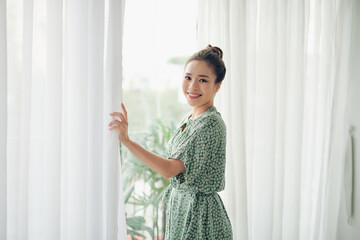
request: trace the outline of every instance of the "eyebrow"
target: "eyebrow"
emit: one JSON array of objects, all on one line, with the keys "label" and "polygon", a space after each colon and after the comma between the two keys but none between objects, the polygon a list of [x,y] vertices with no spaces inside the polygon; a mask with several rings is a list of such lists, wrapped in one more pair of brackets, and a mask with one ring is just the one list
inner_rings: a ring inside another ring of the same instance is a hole
[{"label": "eyebrow", "polygon": [[[205,75],[197,75],[200,77],[211,78],[209,76]],[[193,75],[190,73],[186,73],[186,75]]]}]

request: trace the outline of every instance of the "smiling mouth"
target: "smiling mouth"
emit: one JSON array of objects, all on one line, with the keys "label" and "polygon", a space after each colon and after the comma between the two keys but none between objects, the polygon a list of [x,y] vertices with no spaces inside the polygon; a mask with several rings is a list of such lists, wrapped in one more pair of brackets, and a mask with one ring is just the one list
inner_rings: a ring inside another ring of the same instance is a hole
[{"label": "smiling mouth", "polygon": [[202,96],[202,94],[198,94],[187,92],[188,95],[190,99],[194,99],[198,98]]}]

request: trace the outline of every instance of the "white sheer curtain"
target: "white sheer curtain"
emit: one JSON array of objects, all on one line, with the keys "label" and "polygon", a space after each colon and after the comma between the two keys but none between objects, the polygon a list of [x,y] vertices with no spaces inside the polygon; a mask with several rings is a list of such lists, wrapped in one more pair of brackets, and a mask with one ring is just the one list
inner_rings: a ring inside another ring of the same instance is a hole
[{"label": "white sheer curtain", "polygon": [[61,1],[57,0],[0,0],[0,51],[0,85],[1,92],[0,145],[0,239],[53,239],[127,239],[120,167],[119,145],[115,132],[110,132],[107,126],[111,119],[109,113],[113,111],[120,111],[122,70],[121,62],[124,1],[110,0],[106,1],[89,0]]},{"label": "white sheer curtain", "polygon": [[345,99],[347,87],[347,73],[352,24],[360,24],[351,21],[353,14],[358,14],[352,10],[353,0],[316,1],[246,0],[199,0],[198,42],[200,48],[209,43],[221,47],[224,51],[224,56],[228,71],[221,90],[216,98],[216,104],[226,121],[228,134],[227,155],[227,179],[225,191],[222,195],[233,225],[235,239],[285,239],[335,239],[343,168]]},{"label": "white sheer curtain", "polygon": [[6,44],[6,0],[1,0],[0,3],[0,112],[0,174],[0,238],[5,240],[6,226],[6,198],[4,194],[4,190],[6,189],[6,132],[7,118],[6,114],[4,114],[7,110],[7,91],[6,93],[7,85],[7,77],[6,51],[7,53]]}]

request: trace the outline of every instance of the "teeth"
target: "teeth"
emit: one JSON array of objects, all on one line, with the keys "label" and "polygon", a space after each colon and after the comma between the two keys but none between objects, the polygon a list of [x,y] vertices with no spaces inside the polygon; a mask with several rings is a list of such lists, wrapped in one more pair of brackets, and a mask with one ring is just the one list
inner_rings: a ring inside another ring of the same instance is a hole
[{"label": "teeth", "polygon": [[187,93],[190,95],[188,96],[197,97],[202,95],[198,95]]}]

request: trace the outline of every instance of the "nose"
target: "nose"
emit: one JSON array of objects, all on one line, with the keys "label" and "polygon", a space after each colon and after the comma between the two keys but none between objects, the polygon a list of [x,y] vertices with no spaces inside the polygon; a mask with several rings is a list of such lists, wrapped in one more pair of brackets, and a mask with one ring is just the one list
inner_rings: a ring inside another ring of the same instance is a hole
[{"label": "nose", "polygon": [[189,84],[189,90],[197,90],[198,86],[197,81],[196,81],[193,79],[192,79]]}]

